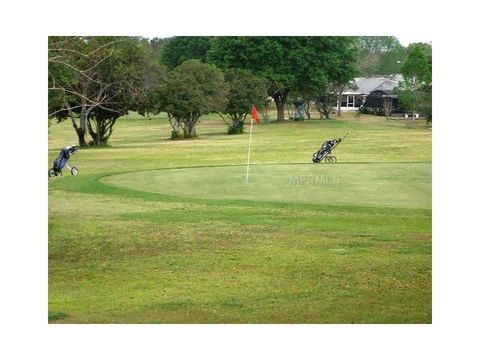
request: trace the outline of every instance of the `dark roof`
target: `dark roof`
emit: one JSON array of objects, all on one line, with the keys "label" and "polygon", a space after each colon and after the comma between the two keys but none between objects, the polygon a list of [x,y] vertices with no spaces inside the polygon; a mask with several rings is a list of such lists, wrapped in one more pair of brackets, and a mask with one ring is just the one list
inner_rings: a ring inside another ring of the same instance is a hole
[{"label": "dark roof", "polygon": [[356,89],[348,89],[343,93],[358,94],[368,94],[374,91],[378,90],[386,92],[393,92],[394,88],[398,86],[400,80],[402,80],[400,76],[395,76],[394,78],[378,77],[364,78],[366,77],[355,78]]}]

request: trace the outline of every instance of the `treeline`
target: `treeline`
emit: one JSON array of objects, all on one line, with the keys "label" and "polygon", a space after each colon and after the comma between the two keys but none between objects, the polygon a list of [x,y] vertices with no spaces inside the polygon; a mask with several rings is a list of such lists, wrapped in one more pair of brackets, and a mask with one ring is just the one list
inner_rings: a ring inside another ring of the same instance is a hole
[{"label": "treeline", "polygon": [[[253,104],[265,109],[269,100],[274,102],[277,110],[277,121],[285,119],[285,105],[289,99],[299,99],[306,104],[315,103],[319,111],[328,117],[332,105],[337,102],[354,77],[384,68],[388,69],[386,57],[396,58],[388,49],[398,49],[393,40],[381,46],[383,39],[346,37],[176,37],[165,39],[148,39],[136,37],[49,37],[48,61],[49,71],[49,118],[71,121],[81,146],[106,144],[111,136],[116,120],[130,111],[137,111],[142,114],[166,112],[172,127],[172,138],[188,138],[196,136],[196,127],[202,115],[214,112],[219,113],[228,125],[228,132],[232,134],[243,132],[245,120]],[[366,62],[366,53],[379,53]],[[377,64],[377,69],[372,69],[373,64]]]}]

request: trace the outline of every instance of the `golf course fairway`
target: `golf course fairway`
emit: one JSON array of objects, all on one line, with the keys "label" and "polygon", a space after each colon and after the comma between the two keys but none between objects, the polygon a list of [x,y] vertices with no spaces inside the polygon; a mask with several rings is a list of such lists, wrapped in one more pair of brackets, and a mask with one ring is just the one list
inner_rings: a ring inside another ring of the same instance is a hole
[{"label": "golf course fairway", "polygon": [[[242,134],[228,136],[226,125],[220,116],[214,114],[203,116],[195,139],[171,141],[171,124],[165,113],[149,118],[133,113],[118,120],[108,145],[101,147],[83,147],[69,162],[80,170],[76,177],[65,171],[62,177],[48,179],[48,323],[209,324],[351,324],[432,323],[432,128],[420,121],[410,128],[404,121],[369,115],[357,119],[354,113],[346,113],[340,118],[276,122],[254,125],[251,148],[251,162],[248,185],[246,180],[249,128]],[[49,126],[49,154],[44,176],[62,147],[78,140],[70,122],[60,122]],[[342,136],[349,132],[348,138],[332,151],[338,163],[311,163],[311,156],[326,139]]]}]

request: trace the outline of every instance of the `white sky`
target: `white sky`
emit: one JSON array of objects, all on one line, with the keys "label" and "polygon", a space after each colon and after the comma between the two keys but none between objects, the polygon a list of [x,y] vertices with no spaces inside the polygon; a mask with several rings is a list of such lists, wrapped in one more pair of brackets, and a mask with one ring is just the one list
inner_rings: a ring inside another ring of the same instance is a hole
[{"label": "white sky", "polygon": [[399,41],[403,46],[407,46],[411,43],[415,43],[419,42],[430,43],[432,42],[431,37],[427,35],[418,34],[418,35],[412,34],[414,35],[408,34],[403,34],[401,35],[394,35]]}]

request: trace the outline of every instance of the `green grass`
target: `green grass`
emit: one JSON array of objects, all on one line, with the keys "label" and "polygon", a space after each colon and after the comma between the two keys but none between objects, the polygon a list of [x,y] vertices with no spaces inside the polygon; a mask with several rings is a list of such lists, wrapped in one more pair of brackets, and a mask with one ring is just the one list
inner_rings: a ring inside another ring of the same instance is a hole
[{"label": "green grass", "polygon": [[112,186],[141,191],[210,199],[239,199],[263,201],[340,205],[358,205],[431,208],[431,163],[344,163],[321,166],[314,164],[264,165],[251,166],[248,185],[245,180],[246,166],[226,166],[153,170],[113,175],[102,178],[101,182]]},{"label": "green grass", "polygon": [[[185,141],[169,141],[170,128],[165,116],[148,119],[133,114],[117,121],[110,147],[82,150],[70,161],[81,170],[77,178],[69,175],[49,180],[49,322],[62,323],[431,323],[431,130],[421,124],[408,130],[403,123],[365,115],[358,121],[349,114],[340,119],[277,123],[255,126],[250,184],[244,185],[244,176],[248,134],[226,135],[226,127],[217,116],[205,117],[199,126],[199,139]],[[325,138],[343,135],[348,129],[351,135],[335,151],[338,164],[311,164],[311,156]],[[75,133],[68,122],[49,127],[49,162],[56,156],[60,147],[76,141]]]}]

